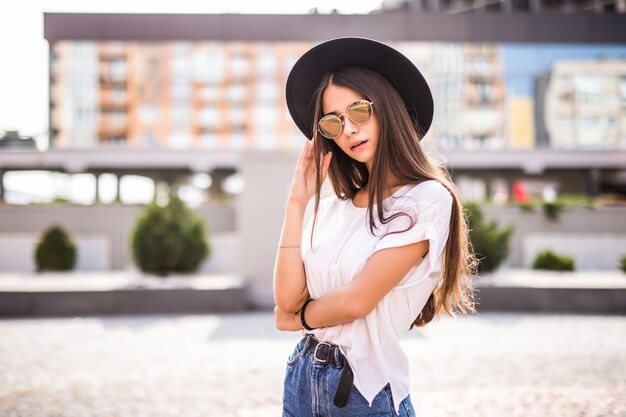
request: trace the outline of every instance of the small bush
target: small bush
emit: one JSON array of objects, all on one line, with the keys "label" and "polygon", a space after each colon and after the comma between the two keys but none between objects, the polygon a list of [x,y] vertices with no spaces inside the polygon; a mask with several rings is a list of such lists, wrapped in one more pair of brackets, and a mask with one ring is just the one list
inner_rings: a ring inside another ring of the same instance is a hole
[{"label": "small bush", "polygon": [[485,222],[483,214],[478,204],[473,202],[465,202],[464,207],[468,215],[468,221],[470,232],[469,236],[474,250],[479,260],[478,272],[487,272],[495,270],[506,258],[509,254],[510,250],[509,243],[510,237],[514,229],[512,225],[504,228],[499,228],[495,221],[489,222]]},{"label": "small bush", "polygon": [[57,225],[53,225],[44,231],[41,238],[36,247],[35,254],[35,260],[38,271],[63,271],[72,270],[76,262],[76,247],[68,233],[62,227]]},{"label": "small bush", "polygon": [[560,215],[563,210],[563,204],[557,201],[553,202],[544,202],[543,207],[544,213],[547,219],[554,222],[558,221]]},{"label": "small bush", "polygon": [[568,256],[556,253],[548,249],[543,251],[538,254],[533,263],[532,268],[539,270],[564,271],[575,271],[574,259]]},{"label": "small bush", "polygon": [[191,272],[196,270],[205,257],[209,255],[210,249],[206,236],[204,222],[199,218],[176,196],[171,196],[167,206],[161,207],[153,203],[147,207],[140,217],[134,230],[131,235],[131,244],[134,261],[141,271],[164,275],[170,272]]},{"label": "small bush", "polygon": [[622,272],[626,273],[626,254],[624,255],[622,255],[619,262],[619,266]]}]

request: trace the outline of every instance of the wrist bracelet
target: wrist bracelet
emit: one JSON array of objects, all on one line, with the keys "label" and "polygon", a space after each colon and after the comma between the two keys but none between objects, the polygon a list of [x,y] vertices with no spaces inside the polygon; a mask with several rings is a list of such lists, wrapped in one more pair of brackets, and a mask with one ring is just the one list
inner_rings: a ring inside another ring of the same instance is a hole
[{"label": "wrist bracelet", "polygon": [[305,330],[311,331],[315,329],[313,328],[312,328],[306,323],[305,318],[305,310],[307,306],[314,299],[310,298],[304,303],[304,304],[300,312],[300,320],[302,325]]}]

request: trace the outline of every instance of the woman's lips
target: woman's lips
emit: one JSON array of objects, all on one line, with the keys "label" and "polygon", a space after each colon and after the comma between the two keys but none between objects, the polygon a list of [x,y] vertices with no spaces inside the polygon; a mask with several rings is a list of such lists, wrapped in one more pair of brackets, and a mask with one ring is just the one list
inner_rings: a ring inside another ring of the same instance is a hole
[{"label": "woman's lips", "polygon": [[367,143],[367,140],[366,140],[356,145],[358,146],[351,147],[351,150],[356,151],[363,149],[364,147],[363,145]]}]

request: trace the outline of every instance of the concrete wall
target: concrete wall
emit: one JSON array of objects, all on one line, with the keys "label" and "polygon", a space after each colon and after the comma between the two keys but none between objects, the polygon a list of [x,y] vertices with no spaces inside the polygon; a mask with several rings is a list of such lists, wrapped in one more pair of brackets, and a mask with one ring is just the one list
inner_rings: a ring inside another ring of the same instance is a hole
[{"label": "concrete wall", "polygon": [[577,269],[584,270],[606,270],[618,268],[618,258],[626,253],[626,207],[601,207],[593,209],[581,207],[567,208],[560,214],[558,220],[554,222],[547,219],[541,208],[528,212],[515,207],[483,207],[486,220],[495,220],[502,226],[514,223],[515,229],[511,238],[511,253],[503,267],[524,268],[530,267],[537,253],[546,248],[574,257]]},{"label": "concrete wall", "polygon": [[[76,270],[118,270],[133,267],[130,251],[130,234],[143,207],[137,206],[107,205],[87,206],[51,205],[49,206],[0,206],[0,271],[35,271],[33,256],[35,246],[43,230],[56,223],[64,227],[74,238],[78,252]],[[212,249],[212,256],[201,265],[200,272],[233,272],[239,258],[239,242],[235,232],[236,227],[234,209],[230,207],[204,207],[195,211],[205,220]]]},{"label": "concrete wall", "polygon": [[241,268],[240,273],[250,281],[249,291],[254,305],[260,307],[270,307],[274,305],[272,283],[275,258],[282,228],[285,203],[288,197],[292,178],[298,156],[296,152],[284,153],[265,153],[261,156],[255,152],[247,152],[243,157],[241,163],[241,172],[245,179],[245,190],[239,201],[237,209],[237,219],[241,240]]},{"label": "concrete wall", "polygon": [[[502,267],[519,268],[529,267],[537,252],[549,247],[557,251],[574,257],[578,270],[608,270],[617,268],[617,259],[626,252],[626,207],[606,207],[594,209],[580,208],[564,209],[557,222],[550,222],[544,215],[541,208],[533,212],[527,212],[515,207],[484,207],[486,219],[498,221],[501,225],[516,224],[511,240],[511,254]],[[245,191],[240,200],[237,209],[242,260],[240,273],[249,280],[252,299],[256,305],[265,307],[273,305],[272,288],[272,279],[275,257],[284,214],[284,204],[288,195],[297,157],[297,153],[262,153],[248,152],[241,162],[241,171],[246,181]],[[309,205],[305,218],[305,223],[312,213],[312,204]]]},{"label": "concrete wall", "polygon": [[[236,273],[249,280],[251,302],[258,307],[273,306],[272,279],[275,259],[284,213],[284,205],[287,200],[298,151],[286,152],[247,151],[242,153],[239,168],[245,179],[245,190],[235,203],[235,208],[203,208],[197,212],[208,221],[214,251],[213,256],[202,267],[203,272],[225,272]],[[40,232],[53,222],[60,222],[76,237],[80,249],[90,261],[78,266],[85,269],[99,267],[115,269],[130,268],[128,236],[141,207],[105,206],[84,207],[66,206],[34,206],[22,207],[0,206],[0,270],[23,270],[27,256]],[[515,224],[511,254],[504,266],[518,268],[529,266],[536,253],[545,247],[551,247],[560,252],[574,256],[579,269],[616,269],[617,257],[626,252],[626,207],[609,207],[594,209],[578,208],[566,209],[556,223],[548,221],[541,210],[530,213],[514,207],[484,207],[486,218],[497,220],[501,225]],[[305,223],[312,212],[310,205],[305,218]]]}]

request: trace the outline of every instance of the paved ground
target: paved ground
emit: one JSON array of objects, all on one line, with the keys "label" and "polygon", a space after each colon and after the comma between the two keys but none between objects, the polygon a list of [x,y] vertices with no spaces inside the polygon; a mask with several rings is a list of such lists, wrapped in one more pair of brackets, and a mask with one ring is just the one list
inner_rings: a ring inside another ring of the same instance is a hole
[{"label": "paved ground", "polygon": [[[280,416],[281,386],[286,358],[298,339],[298,334],[275,332],[271,312],[224,315],[120,317],[110,318],[0,319],[0,417],[135,417]],[[509,417],[585,417],[626,416],[626,316],[600,316],[482,313],[476,316],[453,319],[445,317],[409,334],[402,340],[412,365],[412,397],[418,416]]]}]

